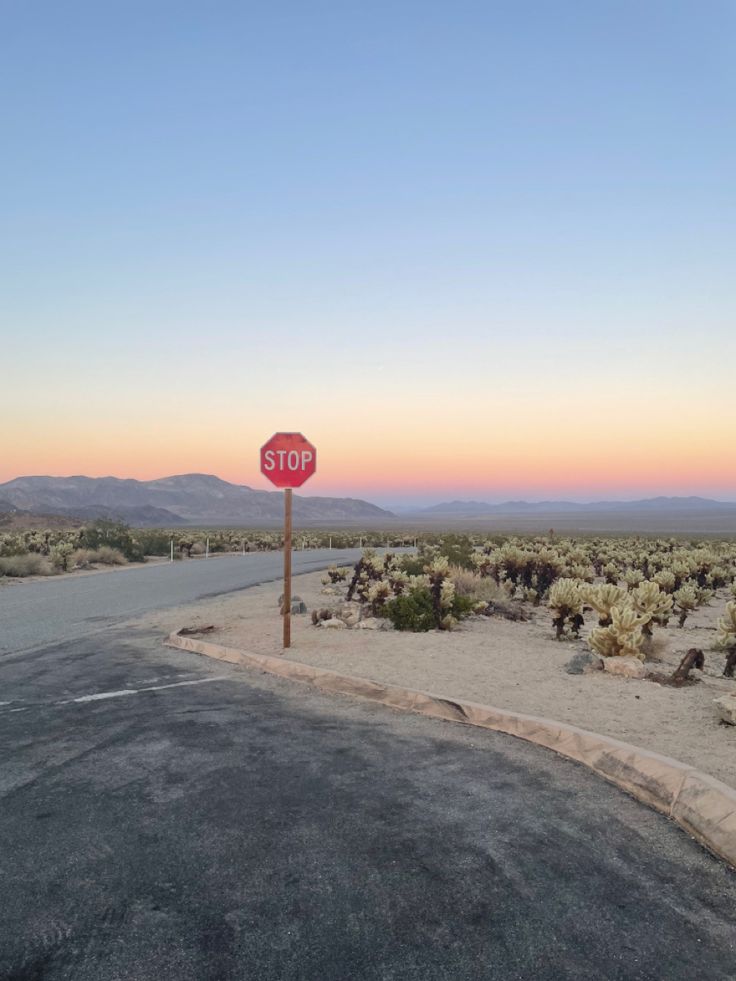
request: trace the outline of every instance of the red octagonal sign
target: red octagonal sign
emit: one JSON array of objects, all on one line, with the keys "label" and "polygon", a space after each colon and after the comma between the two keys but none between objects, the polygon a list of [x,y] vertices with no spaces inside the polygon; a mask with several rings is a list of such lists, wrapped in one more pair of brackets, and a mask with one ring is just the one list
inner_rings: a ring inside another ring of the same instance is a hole
[{"label": "red octagonal sign", "polygon": [[300,433],[276,433],[262,447],[260,452],[261,472],[278,488],[292,488],[300,486],[316,472],[316,448]]}]

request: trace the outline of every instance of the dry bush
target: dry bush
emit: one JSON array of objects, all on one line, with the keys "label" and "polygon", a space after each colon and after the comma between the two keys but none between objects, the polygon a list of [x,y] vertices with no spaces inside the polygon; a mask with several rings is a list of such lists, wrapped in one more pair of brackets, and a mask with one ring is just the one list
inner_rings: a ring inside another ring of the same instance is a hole
[{"label": "dry bush", "polygon": [[71,555],[68,562],[69,569],[86,569],[90,567],[95,560],[96,552],[91,549],[76,549]]},{"label": "dry bush", "polygon": [[4,557],[0,557],[0,576],[13,577],[40,576],[53,575],[55,571],[46,557],[33,553],[27,553]]},{"label": "dry bush", "polygon": [[127,564],[128,560],[120,550],[107,546],[101,546],[96,553],[96,558],[92,561],[105,565],[120,565]]},{"label": "dry bush", "polygon": [[481,576],[473,572],[458,566],[452,566],[449,571],[449,576],[455,587],[455,591],[458,596],[465,596],[477,602],[489,603],[493,602],[508,601],[509,597],[507,590],[493,579],[486,576]]},{"label": "dry bush", "polygon": [[120,550],[107,546],[102,546],[98,549],[77,549],[71,555],[68,565],[69,569],[87,569],[95,565],[120,565],[127,564],[127,560]]}]

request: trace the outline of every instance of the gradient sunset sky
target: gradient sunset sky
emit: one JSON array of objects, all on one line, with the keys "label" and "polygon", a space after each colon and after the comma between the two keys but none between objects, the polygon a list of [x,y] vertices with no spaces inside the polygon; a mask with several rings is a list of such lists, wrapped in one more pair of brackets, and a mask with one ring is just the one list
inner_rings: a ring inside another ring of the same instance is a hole
[{"label": "gradient sunset sky", "polygon": [[736,501],[736,4],[730,0],[351,2],[11,2],[2,9],[0,345],[0,481],[31,474],[151,477],[202,471],[261,488],[269,486],[258,470],[258,447],[276,430],[301,430],[318,447],[318,474],[302,491],[358,496],[386,504],[454,499],[605,499],[695,493]]}]

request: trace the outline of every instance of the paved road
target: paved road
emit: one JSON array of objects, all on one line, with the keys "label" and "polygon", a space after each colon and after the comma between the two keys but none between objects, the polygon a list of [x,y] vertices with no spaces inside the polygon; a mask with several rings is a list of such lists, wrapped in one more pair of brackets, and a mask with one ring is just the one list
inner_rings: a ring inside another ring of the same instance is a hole
[{"label": "paved road", "polygon": [[0,977],[9,981],[285,981],[558,979],[733,979],[736,974],[736,876],[671,824],[574,764],[509,737],[400,713],[348,698],[331,698],[303,687],[160,646],[159,636],[120,628],[0,661],[0,953]]},{"label": "paved road", "polygon": [[[156,609],[162,609],[277,579],[283,574],[283,558],[281,552],[267,552],[158,564],[85,576],[67,576],[27,583],[0,586],[0,655],[33,649],[58,640],[68,640],[85,636],[92,630],[100,630]],[[293,566],[295,574],[323,568],[332,563],[343,564],[354,563],[361,554],[360,550],[321,550],[294,551]]]}]

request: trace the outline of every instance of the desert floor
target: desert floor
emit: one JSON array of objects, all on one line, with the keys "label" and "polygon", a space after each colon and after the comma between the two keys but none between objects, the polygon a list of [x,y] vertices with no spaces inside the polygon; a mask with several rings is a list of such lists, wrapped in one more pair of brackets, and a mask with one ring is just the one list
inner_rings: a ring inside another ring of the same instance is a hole
[{"label": "desert floor", "polygon": [[[450,632],[410,633],[351,629],[333,630],[313,626],[309,615],[293,616],[290,658],[332,670],[566,722],[670,756],[736,786],[736,728],[720,723],[712,699],[728,691],[736,692],[736,682],[721,677],[725,655],[711,649],[727,597],[723,590],[705,607],[692,614],[684,627],[655,630],[655,659],[647,666],[664,673],[673,670],[689,647],[700,647],[705,653],[705,670],[694,685],[676,690],[648,680],[621,679],[602,672],[580,675],[566,674],[565,666],[575,652],[587,650],[584,639],[555,641],[547,609],[525,607],[530,619],[524,623],[495,618],[471,618]],[[281,654],[280,583],[270,583],[148,616],[140,623],[167,631],[183,626],[216,626],[208,640],[262,654]],[[293,592],[301,597],[310,609],[342,605],[339,597],[322,594],[321,572],[295,577]],[[596,623],[590,613],[583,634]]]}]

